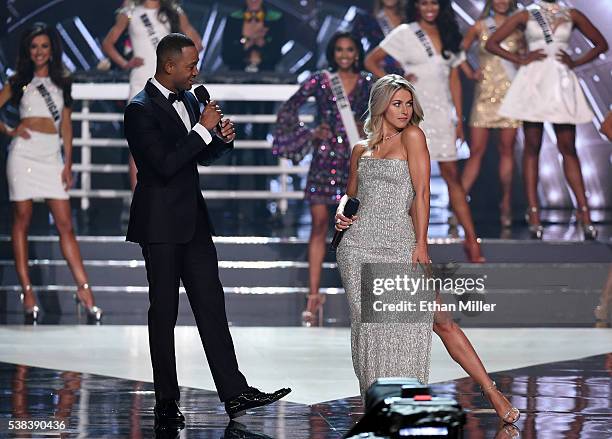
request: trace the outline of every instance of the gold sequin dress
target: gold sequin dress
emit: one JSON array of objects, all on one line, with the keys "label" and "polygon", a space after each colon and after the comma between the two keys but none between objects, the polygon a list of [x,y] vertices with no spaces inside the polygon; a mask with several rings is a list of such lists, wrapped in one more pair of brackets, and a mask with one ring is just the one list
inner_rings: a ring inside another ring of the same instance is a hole
[{"label": "gold sequin dress", "polygon": [[[498,112],[500,105],[512,83],[514,66],[497,56],[487,51],[485,46],[491,32],[487,22],[483,20],[479,41],[479,57],[480,65],[483,75],[483,79],[477,83],[470,118],[470,126],[481,128],[518,128],[521,124],[516,120],[500,116]],[[521,46],[523,37],[521,31],[515,31],[501,45],[507,50],[513,53],[517,53]]]}]

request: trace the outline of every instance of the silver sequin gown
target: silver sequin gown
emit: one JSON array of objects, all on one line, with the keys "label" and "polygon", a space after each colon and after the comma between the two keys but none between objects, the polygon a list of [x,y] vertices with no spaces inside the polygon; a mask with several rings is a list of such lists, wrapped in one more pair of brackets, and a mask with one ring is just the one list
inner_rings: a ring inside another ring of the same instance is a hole
[{"label": "silver sequin gown", "polygon": [[337,250],[337,263],[350,307],[352,357],[354,369],[359,381],[362,397],[371,384],[379,377],[414,377],[424,384],[428,383],[433,321],[433,312],[423,323],[361,323],[360,268],[362,263],[374,262],[409,263],[416,244],[415,235],[409,209],[414,197],[414,192],[407,162],[403,160],[362,157],[359,162],[358,177],[358,195],[360,205],[356,221],[346,232]]}]

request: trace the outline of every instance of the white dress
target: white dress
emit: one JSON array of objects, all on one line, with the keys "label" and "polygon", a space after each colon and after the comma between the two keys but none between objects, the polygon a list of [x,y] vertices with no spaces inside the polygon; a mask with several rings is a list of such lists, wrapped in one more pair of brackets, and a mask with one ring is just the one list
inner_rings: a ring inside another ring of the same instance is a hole
[{"label": "white dress", "polygon": [[[556,54],[561,50],[568,51],[569,42],[573,26],[569,9],[562,6],[557,14],[548,13],[546,6],[538,2],[528,8],[529,18],[526,26],[525,35],[530,52],[542,48],[548,57],[521,67],[507,93],[499,110],[501,116],[532,122],[547,122],[561,124],[577,124],[590,122],[593,118],[593,114],[587,102],[574,72],[556,59]],[[545,28],[550,29],[547,35],[537,20],[539,16],[543,19]]]},{"label": "white dress", "polygon": [[[29,130],[30,138],[26,139],[19,137],[14,138],[8,148],[7,169],[6,168],[9,192],[9,200],[14,201],[22,201],[36,199],[68,199],[69,197],[63,186],[61,175],[64,166],[61,154],[61,140],[58,133],[50,134]],[[30,83],[25,87],[19,106],[20,118],[35,117],[45,117],[53,119],[59,129],[60,118],[64,105],[63,91],[51,81],[50,77],[34,77]]]},{"label": "white dress", "polygon": [[158,9],[147,8],[141,5],[130,4],[118,12],[127,15],[129,20],[128,31],[133,50],[134,56],[144,59],[144,65],[132,69],[130,72],[130,81],[129,100],[131,99],[143,89],[148,79],[154,75],[156,67],[156,49],[157,45],[162,38],[170,33],[170,24],[168,20],[162,22],[158,16]]},{"label": "white dress", "polygon": [[403,24],[397,27],[380,43],[380,47],[399,62],[402,66],[405,72],[414,74],[417,78],[415,83],[416,93],[424,111],[424,120],[420,125],[426,136],[431,160],[438,161],[457,161],[456,132],[456,115],[450,91],[449,78],[451,68],[457,67],[466,59],[463,52],[457,54],[449,53],[447,59],[435,51],[433,44],[417,23],[413,22],[409,24]]}]

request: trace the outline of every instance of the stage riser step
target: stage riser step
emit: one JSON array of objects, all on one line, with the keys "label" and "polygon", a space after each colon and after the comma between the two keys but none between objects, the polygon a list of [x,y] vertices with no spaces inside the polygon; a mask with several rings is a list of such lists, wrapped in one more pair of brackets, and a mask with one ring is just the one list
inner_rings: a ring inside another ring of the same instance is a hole
[{"label": "stage riser step", "polygon": [[[554,327],[593,326],[594,322],[593,310],[600,300],[598,292],[582,293],[565,293],[561,301],[558,294],[545,293],[535,294],[531,292],[514,293],[492,295],[487,303],[496,303],[495,312],[483,312],[468,316],[460,312],[452,313],[463,327]],[[299,324],[301,314],[306,302],[304,294],[251,295],[234,294],[225,294],[228,318],[233,325],[242,326],[290,326]],[[105,311],[105,324],[147,324],[148,295],[143,293],[122,294],[109,292],[99,292],[96,296],[97,302]],[[76,308],[71,294],[64,292],[47,292],[38,294],[40,305],[43,311],[42,323],[76,323]],[[324,310],[324,318],[327,325],[348,326],[350,321],[345,295],[328,295]],[[19,324],[24,322],[17,293],[0,294],[0,323],[10,323]],[[186,294],[180,294],[180,301],[178,325],[194,325],[193,317]]]},{"label": "stage riser step", "polygon": [[[486,290],[527,290],[536,292],[543,291],[560,291],[601,290],[605,285],[610,265],[601,263],[579,264],[533,264],[457,264],[458,269],[453,276],[457,282],[466,282],[464,278],[480,279]],[[309,280],[308,267],[306,263],[295,263],[288,261],[276,261],[282,265],[269,268],[258,267],[248,268],[252,263],[245,261],[243,266],[235,261],[222,261],[219,270],[221,282],[226,287],[307,287]],[[84,261],[90,283],[94,286],[147,286],[146,270],[141,262],[133,266],[96,266],[107,261]],[[72,274],[63,260],[54,260],[48,265],[42,261],[40,265],[35,263],[30,268],[30,275],[34,285],[73,285]],[[336,264],[325,263],[321,273],[321,287],[343,288]],[[0,264],[0,278],[2,285],[19,285],[18,278],[13,266],[5,262]],[[393,271],[393,275],[401,274],[401,271]],[[117,263],[126,264],[118,260]]]},{"label": "stage riser step", "polygon": [[[612,245],[602,242],[572,242],[506,241],[490,240],[483,243],[483,253],[489,262],[612,262]],[[222,242],[228,238],[219,237],[216,243],[217,252],[220,260],[238,260],[271,261],[279,260],[306,261],[308,244],[304,241],[255,243]],[[139,245],[115,239],[106,242],[102,240],[92,241],[92,237],[82,237],[79,241],[83,259],[143,260]],[[429,248],[430,256],[436,262],[467,262],[461,242],[453,243],[430,243]],[[29,244],[29,259],[58,259],[62,257],[59,242],[47,237],[42,240],[32,240]],[[0,237],[0,259],[12,259],[12,252],[9,237]],[[325,260],[331,262],[335,261],[335,253],[327,250]]]},{"label": "stage riser step", "polygon": [[[244,286],[251,287],[284,286],[306,286],[308,282],[308,268],[236,269],[228,269],[220,268],[219,273],[223,285],[227,287],[237,287]],[[91,267],[86,265],[86,269],[91,286],[102,285],[120,286],[128,285],[143,286],[147,285],[146,271],[144,267],[129,268],[123,267]],[[74,283],[72,275],[67,266],[35,266],[30,268],[30,275],[34,285],[70,285]],[[322,271],[321,280],[321,287],[341,287],[341,282],[338,270],[329,268]],[[4,273],[0,272],[0,278],[3,285],[19,285],[17,275],[13,267],[4,267]]]},{"label": "stage riser step", "polygon": [[[307,261],[307,245],[302,243],[296,244],[280,244],[276,243],[260,244],[238,244],[218,243],[215,244],[219,258],[227,260],[260,260],[264,261],[285,260]],[[102,242],[80,242],[80,249],[83,259],[138,260],[143,260],[140,246],[132,243]],[[58,242],[29,242],[29,259],[54,259],[63,258],[60,247]],[[324,259],[331,262],[335,261],[335,252],[327,251]],[[12,257],[12,251],[6,257]],[[0,245],[8,245],[1,241]]]}]

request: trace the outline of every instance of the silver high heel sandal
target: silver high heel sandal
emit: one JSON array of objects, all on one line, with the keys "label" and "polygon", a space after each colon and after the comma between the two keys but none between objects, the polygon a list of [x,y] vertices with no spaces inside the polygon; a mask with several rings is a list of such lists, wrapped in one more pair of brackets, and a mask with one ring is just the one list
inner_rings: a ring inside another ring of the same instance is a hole
[{"label": "silver high heel sandal", "polygon": [[507,229],[512,227],[513,218],[511,210],[505,211],[503,209],[502,205],[500,205],[500,224],[503,229]]},{"label": "silver high heel sandal", "polygon": [[327,297],[321,293],[311,294],[307,295],[308,302],[315,301],[316,306],[313,311],[308,311],[308,304],[306,310],[302,312],[302,318],[301,322],[303,327],[311,327],[315,325],[322,326],[323,324],[323,306]]},{"label": "silver high heel sandal", "polygon": [[103,310],[98,306],[94,305],[88,308],[85,304],[80,298],[78,292],[83,290],[90,289],[89,283],[85,283],[77,287],[77,291],[74,295],[75,302],[77,307],[77,315],[80,320],[81,313],[81,307],[85,310],[88,319],[90,319],[96,322],[100,322],[103,314]]},{"label": "silver high heel sandal", "polygon": [[[501,418],[505,423],[509,424],[513,424],[520,419],[520,411],[515,407],[511,407]],[[489,393],[488,392],[492,390],[499,392],[501,395],[501,393],[497,387],[496,382],[493,380],[491,385],[485,388],[481,388],[481,395],[486,396],[485,392]],[[489,400],[491,403],[490,397]]]},{"label": "silver high heel sandal", "polygon": [[586,240],[597,240],[598,232],[594,225],[590,223],[588,224],[584,223],[583,218],[588,212],[588,206],[583,206],[576,210],[575,216],[577,224],[579,224],[583,232],[584,238]]},{"label": "silver high heel sandal", "polygon": [[530,221],[530,214],[538,214],[539,210],[537,207],[533,206],[528,208],[525,214],[525,219],[528,225],[531,238],[541,240],[543,239],[543,226],[540,224],[532,224]]},{"label": "silver high heel sandal", "polygon": [[[39,314],[40,308],[36,305],[28,308],[24,308],[24,318],[29,321],[36,322],[38,321]],[[29,284],[25,286],[24,291],[20,293],[20,299],[23,306],[25,297],[25,292],[32,292],[33,294],[32,286]]]}]

